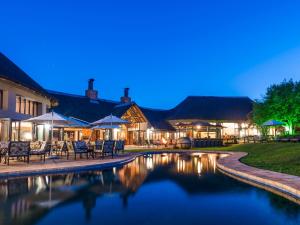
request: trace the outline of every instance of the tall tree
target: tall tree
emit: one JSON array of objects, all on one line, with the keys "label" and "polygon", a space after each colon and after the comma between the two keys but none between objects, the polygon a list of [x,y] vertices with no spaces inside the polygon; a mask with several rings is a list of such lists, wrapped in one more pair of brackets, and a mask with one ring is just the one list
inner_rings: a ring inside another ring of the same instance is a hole
[{"label": "tall tree", "polygon": [[295,82],[292,80],[287,81],[285,79],[282,83],[273,85],[268,88],[266,93],[261,101],[256,101],[254,105],[253,118],[254,122],[258,125],[261,126],[263,122],[272,119],[281,121],[286,123],[286,125],[288,128],[289,134],[293,134],[295,129],[295,125],[300,121],[300,82]]}]

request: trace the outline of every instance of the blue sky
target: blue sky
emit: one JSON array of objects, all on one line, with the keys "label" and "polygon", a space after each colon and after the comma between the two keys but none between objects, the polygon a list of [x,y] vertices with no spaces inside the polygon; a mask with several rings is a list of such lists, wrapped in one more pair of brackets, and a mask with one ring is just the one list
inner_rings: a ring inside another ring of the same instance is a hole
[{"label": "blue sky", "polygon": [[273,83],[279,82],[286,78],[300,80],[300,1],[233,1],[213,0],[201,1],[177,0],[100,1],[81,1],[33,0],[19,1],[0,1],[0,50],[22,68],[45,88],[77,94],[83,94],[86,88],[88,79],[92,77],[96,79],[95,85],[102,98],[119,100],[124,87],[130,87],[130,94],[134,100],[143,106],[161,108],[171,108],[189,95],[247,96],[258,99],[264,92],[266,87]]}]

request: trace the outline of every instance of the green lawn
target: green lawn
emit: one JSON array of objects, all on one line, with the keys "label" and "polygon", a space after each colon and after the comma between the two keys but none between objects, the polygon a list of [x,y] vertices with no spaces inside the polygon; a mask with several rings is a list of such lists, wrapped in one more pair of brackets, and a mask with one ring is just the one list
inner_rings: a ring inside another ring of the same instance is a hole
[{"label": "green lawn", "polygon": [[[242,162],[248,165],[256,167],[270,170],[290,174],[300,176],[300,143],[267,143],[265,144],[253,144],[235,145],[227,147],[204,148],[198,150],[219,151],[236,151],[249,152],[248,156],[241,159]],[[150,151],[148,150],[129,150],[132,151],[138,152],[145,151]]]}]

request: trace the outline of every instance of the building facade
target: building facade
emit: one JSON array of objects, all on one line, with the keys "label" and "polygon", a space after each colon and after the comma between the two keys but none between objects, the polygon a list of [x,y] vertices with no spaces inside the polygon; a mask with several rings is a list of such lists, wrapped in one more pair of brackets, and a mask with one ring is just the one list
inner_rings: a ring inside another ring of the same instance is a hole
[{"label": "building facade", "polygon": [[[181,137],[202,138],[223,138],[227,136],[241,137],[253,135],[258,135],[258,132],[251,122],[250,115],[252,111],[253,101],[247,97],[188,96],[188,97],[172,109],[164,110],[154,109],[143,107],[134,102],[129,95],[129,88],[125,88],[124,92],[119,101],[114,101],[102,99],[99,91],[94,89],[94,78],[88,81],[88,87],[83,96],[46,90],[38,84],[6,57],[0,53],[0,141],[15,140],[30,140],[34,137],[40,140],[45,138],[48,134],[46,124],[34,125],[23,121],[31,117],[41,115],[47,112],[50,107],[56,112],[68,117],[74,118],[88,124],[100,119],[111,114],[129,121],[129,124],[123,125],[118,129],[113,129],[113,137],[116,139],[124,139],[128,145],[143,145],[158,142],[163,144],[172,142]],[[106,132],[102,130],[94,130],[88,127],[69,127],[64,129],[60,128],[55,129],[54,137],[70,140],[86,139],[93,140],[106,138]]]},{"label": "building facade", "polygon": [[[252,125],[250,117],[253,103],[251,99],[247,97],[226,97],[204,96],[192,96],[188,97],[174,108],[167,110],[152,109],[143,107],[132,101],[129,95],[129,88],[124,88],[124,94],[119,101],[110,101],[99,98],[98,93],[93,88],[89,80],[88,88],[82,96],[50,91],[60,104],[54,108],[55,111],[64,115],[78,118],[91,123],[108,115],[112,114],[130,122],[113,131],[113,137],[116,139],[122,139],[126,140],[126,144],[133,145],[144,145],[151,143],[159,142],[162,144],[172,142],[181,137],[200,138],[223,138],[234,137],[238,138],[246,136],[258,135],[257,129]],[[90,133],[92,139],[105,139],[105,131],[94,131]]]},{"label": "building facade", "polygon": [[50,107],[55,101],[40,85],[33,80],[23,71],[5,56],[0,52],[0,141],[17,140],[31,140],[33,130],[32,123],[24,122],[26,119],[46,113]]}]

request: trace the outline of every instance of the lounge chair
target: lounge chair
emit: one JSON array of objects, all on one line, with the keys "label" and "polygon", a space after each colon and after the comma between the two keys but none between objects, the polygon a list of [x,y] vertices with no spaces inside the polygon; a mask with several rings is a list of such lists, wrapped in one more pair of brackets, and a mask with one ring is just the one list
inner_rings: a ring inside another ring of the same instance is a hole
[{"label": "lounge chair", "polygon": [[24,163],[27,158],[27,163],[29,163],[30,151],[30,142],[28,141],[23,142],[21,141],[12,141],[9,143],[8,150],[8,151],[5,157],[7,158],[5,160],[9,166],[9,159],[13,157],[20,158],[24,157]]},{"label": "lounge chair", "polygon": [[109,140],[105,141],[104,141],[102,153],[102,155],[103,159],[106,155],[111,155],[112,159],[114,155],[114,153],[115,141]]},{"label": "lounge chair", "polygon": [[72,144],[74,152],[75,160],[76,160],[77,156],[76,158],[77,154],[79,154],[81,159],[82,155],[82,154],[86,154],[87,160],[89,157],[89,149],[86,143],[87,142],[81,141],[73,141]]}]

